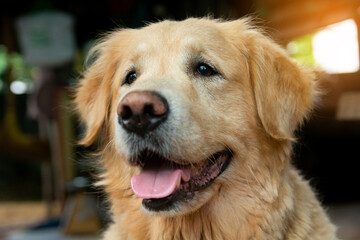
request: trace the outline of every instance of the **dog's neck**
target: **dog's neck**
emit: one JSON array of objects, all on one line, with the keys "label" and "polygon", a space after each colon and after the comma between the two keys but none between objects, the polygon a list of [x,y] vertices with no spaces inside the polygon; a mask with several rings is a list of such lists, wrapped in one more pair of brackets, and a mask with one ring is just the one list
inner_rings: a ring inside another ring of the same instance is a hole
[{"label": "dog's neck", "polygon": [[[215,239],[219,240],[240,239],[271,239],[270,236],[283,236],[283,230],[278,226],[283,226],[281,222],[287,213],[281,212],[281,208],[287,209],[276,203],[267,203],[253,196],[243,197],[243,205],[237,201],[228,202],[224,199],[234,199],[220,196],[216,196],[213,200],[194,213],[188,215],[171,218],[158,217],[154,217],[151,222],[151,226],[150,239],[156,240],[175,239],[196,239],[211,240]],[[278,208],[278,219],[270,219],[265,214],[264,208]],[[264,222],[274,222],[273,229],[266,229],[261,226],[270,226]],[[247,205],[249,201],[260,202],[255,205]],[[250,209],[249,206],[258,206],[254,209]],[[233,197],[237,197],[235,193]]]}]

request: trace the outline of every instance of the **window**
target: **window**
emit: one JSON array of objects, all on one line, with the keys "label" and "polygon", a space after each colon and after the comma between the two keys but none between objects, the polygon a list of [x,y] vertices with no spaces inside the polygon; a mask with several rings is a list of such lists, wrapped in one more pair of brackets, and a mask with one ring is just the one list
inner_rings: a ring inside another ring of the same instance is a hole
[{"label": "window", "polygon": [[307,65],[319,67],[329,73],[346,73],[357,72],[359,69],[359,51],[358,40],[357,25],[353,19],[349,19],[338,23],[330,25],[315,33],[300,37],[288,43],[287,48],[291,56],[300,63]]}]

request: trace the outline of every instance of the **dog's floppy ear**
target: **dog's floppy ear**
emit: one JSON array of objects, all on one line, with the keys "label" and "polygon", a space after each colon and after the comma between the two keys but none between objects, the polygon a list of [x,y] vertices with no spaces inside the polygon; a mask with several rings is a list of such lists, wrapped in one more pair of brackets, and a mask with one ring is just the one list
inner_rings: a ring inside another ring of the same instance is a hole
[{"label": "dog's floppy ear", "polygon": [[316,94],[315,87],[315,76],[313,72],[300,66],[294,61],[288,57],[285,51],[274,42],[255,30],[250,30],[252,36],[247,39],[247,43],[249,51],[247,55],[248,59],[250,76],[257,110],[259,118],[263,127],[268,134],[275,139],[280,140],[293,140],[293,133],[296,128],[304,119],[308,114],[313,104],[314,98]]},{"label": "dog's floppy ear", "polygon": [[107,37],[104,40],[95,47],[94,47],[90,53],[91,58],[95,58],[94,62],[91,65],[84,73],[75,91],[75,98],[74,100],[76,108],[82,120],[86,126],[86,133],[79,143],[87,146],[92,144],[96,139],[100,131],[106,125],[104,125],[109,114],[112,94],[112,80],[116,71],[117,61],[117,52],[112,45],[112,40],[116,36],[110,36],[116,34],[111,34]]}]

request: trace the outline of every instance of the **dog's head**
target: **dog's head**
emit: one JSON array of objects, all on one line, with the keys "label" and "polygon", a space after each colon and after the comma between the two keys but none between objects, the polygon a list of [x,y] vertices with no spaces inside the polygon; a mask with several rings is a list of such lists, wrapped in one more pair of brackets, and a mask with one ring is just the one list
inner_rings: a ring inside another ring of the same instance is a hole
[{"label": "dog's head", "polygon": [[300,67],[290,59],[282,49],[250,25],[247,20],[224,22],[206,19],[190,19],[180,22],[166,21],[150,25],[138,30],[122,30],[111,33],[95,48],[96,60],[87,70],[77,89],[75,102],[87,129],[81,143],[88,145],[92,144],[101,130],[107,147],[104,153],[108,181],[114,184],[118,181],[131,186],[134,193],[141,200],[145,211],[167,214],[181,214],[198,209],[219,193],[221,187],[234,183],[233,179],[244,174],[239,170],[243,164],[249,164],[262,147],[266,148],[293,140],[293,132],[311,108],[315,91],[312,73]]}]

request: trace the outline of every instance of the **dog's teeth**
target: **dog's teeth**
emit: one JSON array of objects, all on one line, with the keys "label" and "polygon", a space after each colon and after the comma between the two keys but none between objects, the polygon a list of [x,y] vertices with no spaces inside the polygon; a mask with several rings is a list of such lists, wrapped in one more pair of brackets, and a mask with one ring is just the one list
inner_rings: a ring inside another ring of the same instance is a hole
[{"label": "dog's teeth", "polygon": [[181,184],[181,176],[179,176],[177,183],[176,188],[179,188]]}]

